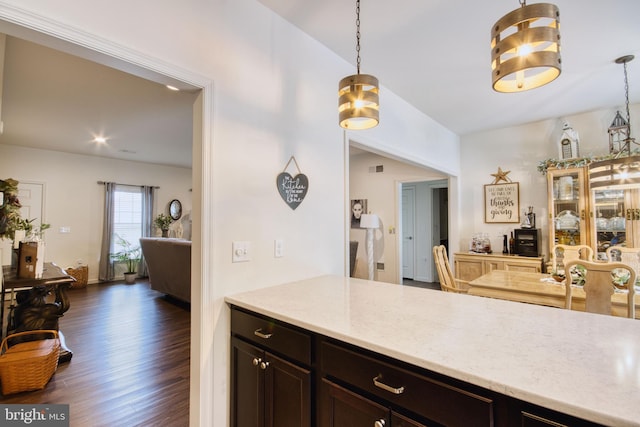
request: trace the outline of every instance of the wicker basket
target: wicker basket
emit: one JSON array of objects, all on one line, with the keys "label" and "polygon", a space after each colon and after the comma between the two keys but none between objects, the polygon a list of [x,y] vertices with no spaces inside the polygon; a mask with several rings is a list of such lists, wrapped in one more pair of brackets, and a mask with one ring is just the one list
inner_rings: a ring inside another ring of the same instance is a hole
[{"label": "wicker basket", "polygon": [[71,288],[83,288],[87,286],[88,282],[88,266],[80,266],[76,268],[70,267],[65,269],[68,275],[72,276],[76,281],[72,283]]},{"label": "wicker basket", "polygon": [[[3,340],[1,345],[2,355],[0,355],[0,379],[3,395],[12,394],[27,391],[43,389],[56,371],[61,347],[57,330],[35,330],[16,333],[8,336]],[[34,341],[22,342],[9,346],[8,341],[20,336],[28,335],[53,335],[52,339],[38,339]]]}]

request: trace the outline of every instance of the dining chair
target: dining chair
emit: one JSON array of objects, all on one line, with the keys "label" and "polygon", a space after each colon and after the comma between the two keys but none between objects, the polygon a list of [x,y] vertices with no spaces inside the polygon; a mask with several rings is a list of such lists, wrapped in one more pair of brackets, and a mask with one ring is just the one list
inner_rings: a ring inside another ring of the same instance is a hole
[{"label": "dining chair", "polygon": [[640,248],[627,247],[619,246],[611,246],[606,249],[606,258],[608,262],[621,262],[628,265],[633,268],[636,273],[636,278],[640,277]]},{"label": "dining chair", "polygon": [[[565,271],[571,271],[574,267],[581,266],[584,268],[584,283],[583,287],[585,294],[585,311],[595,313],[611,315],[612,304],[611,297],[616,289],[627,289],[627,316],[630,318],[635,318],[635,290],[636,272],[632,267],[624,263],[618,262],[597,262],[581,260],[573,260],[565,263]],[[565,305],[565,309],[571,309],[572,295],[572,281],[568,276],[565,285],[566,290]],[[628,275],[621,273],[621,270],[627,271]],[[626,277],[626,281],[621,279]]]},{"label": "dining chair", "polygon": [[553,272],[558,272],[562,270],[566,270],[566,263],[573,260],[579,260],[594,261],[594,251],[590,246],[584,245],[573,245],[557,244],[552,248],[551,259],[551,267]]},{"label": "dining chair", "polygon": [[433,254],[442,292],[467,293],[467,288],[460,281],[456,280],[452,272],[448,259],[446,247],[443,245],[433,246]]}]

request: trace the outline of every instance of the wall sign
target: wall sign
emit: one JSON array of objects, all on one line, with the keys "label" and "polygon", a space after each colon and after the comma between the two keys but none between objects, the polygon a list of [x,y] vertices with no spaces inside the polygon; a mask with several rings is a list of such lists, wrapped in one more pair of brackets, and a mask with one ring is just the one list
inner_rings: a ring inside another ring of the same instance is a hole
[{"label": "wall sign", "polygon": [[[484,185],[485,223],[519,223],[519,183],[511,181],[507,176],[510,171],[503,172],[499,167],[498,172],[491,175],[495,177],[493,184]],[[506,181],[502,185],[500,181]]]},{"label": "wall sign", "polygon": [[[283,171],[277,176],[276,183],[280,196],[291,209],[295,210],[303,201],[308,191],[309,183],[307,176],[302,174],[295,158],[292,156],[289,160]],[[293,160],[298,173],[294,176],[288,173],[287,169]]]}]

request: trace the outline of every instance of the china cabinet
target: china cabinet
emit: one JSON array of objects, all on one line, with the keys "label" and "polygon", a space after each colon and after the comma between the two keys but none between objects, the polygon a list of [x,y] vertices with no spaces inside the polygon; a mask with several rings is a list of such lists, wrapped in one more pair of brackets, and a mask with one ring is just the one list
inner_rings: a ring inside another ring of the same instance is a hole
[{"label": "china cabinet", "polygon": [[590,197],[588,183],[588,174],[586,166],[562,169],[550,168],[547,172],[549,222],[548,226],[549,234],[549,253],[551,253],[555,244],[576,245],[582,244],[592,246],[590,230]]},{"label": "china cabinet", "polygon": [[608,247],[618,245],[633,247],[640,246],[640,188],[606,187],[590,190],[588,168],[584,167],[557,169],[550,168],[547,172],[549,212],[549,238],[550,254],[554,245],[558,244],[575,245],[582,244],[591,246],[598,260],[606,260],[605,252]]}]

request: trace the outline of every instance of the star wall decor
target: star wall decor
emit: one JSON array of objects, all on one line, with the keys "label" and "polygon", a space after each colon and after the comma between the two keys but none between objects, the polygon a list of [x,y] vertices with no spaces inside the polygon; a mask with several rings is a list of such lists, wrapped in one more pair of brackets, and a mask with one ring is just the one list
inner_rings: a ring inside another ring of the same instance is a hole
[{"label": "star wall decor", "polygon": [[495,178],[492,184],[497,184],[502,181],[508,183],[512,182],[510,178],[506,176],[511,172],[509,171],[503,171],[500,166],[497,173],[491,175]]}]

